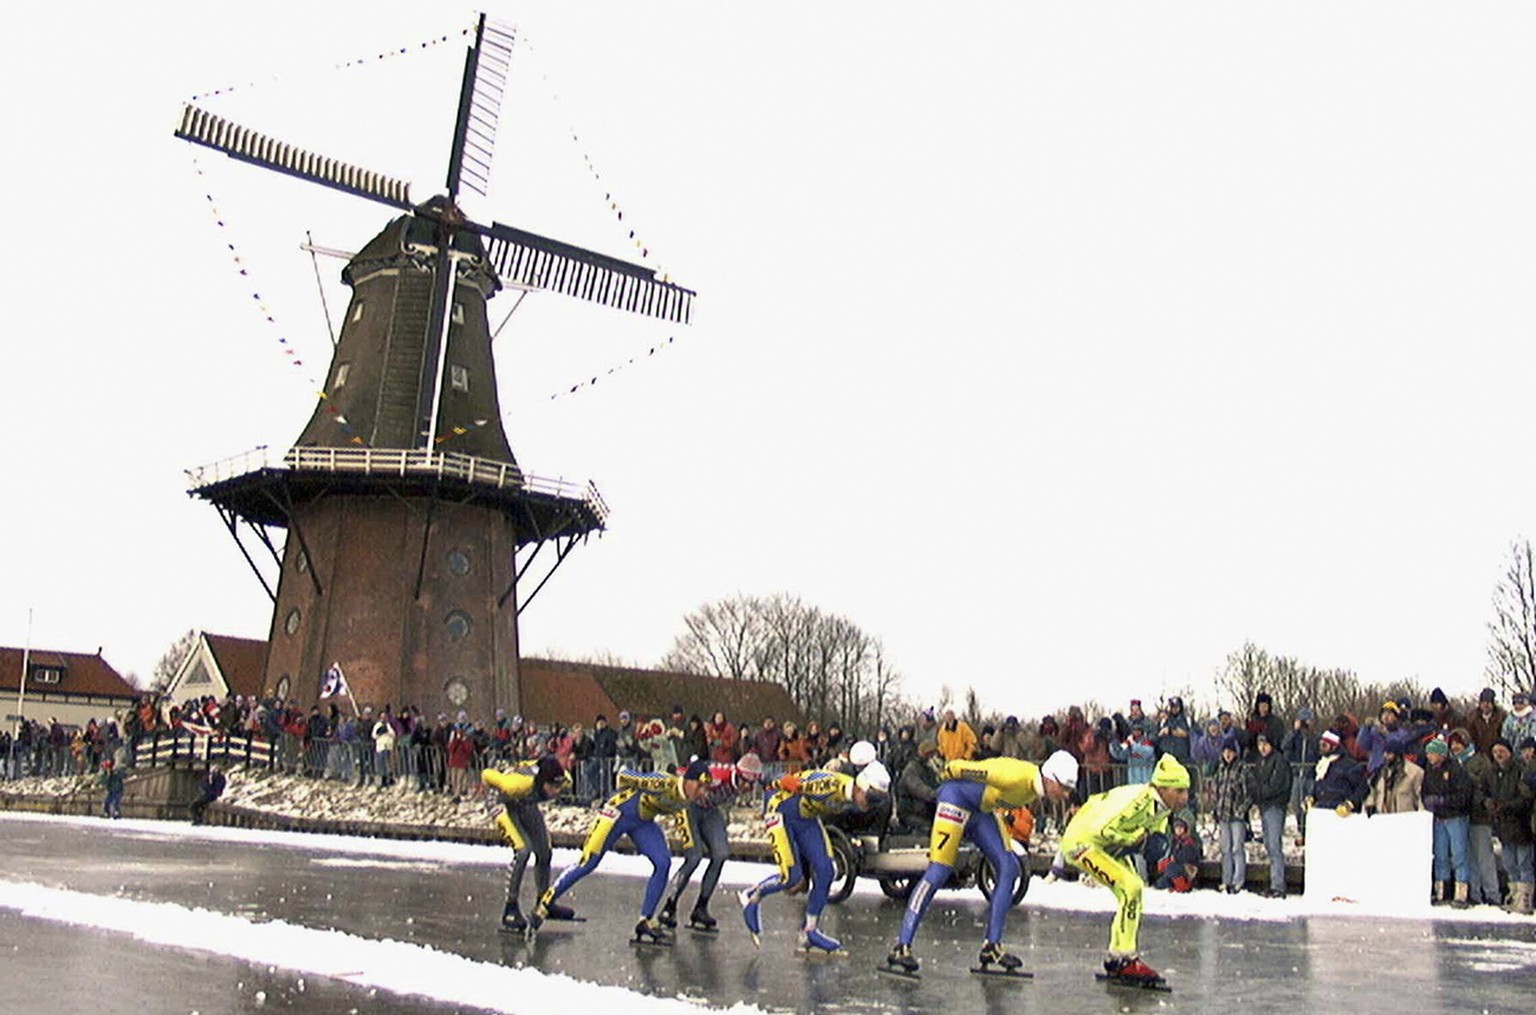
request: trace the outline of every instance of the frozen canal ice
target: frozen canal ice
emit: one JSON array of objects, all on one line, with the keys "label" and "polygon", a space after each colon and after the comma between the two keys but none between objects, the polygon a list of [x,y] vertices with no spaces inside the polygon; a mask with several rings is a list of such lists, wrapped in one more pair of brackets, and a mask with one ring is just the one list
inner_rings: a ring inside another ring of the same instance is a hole
[{"label": "frozen canal ice", "polygon": [[[915,944],[924,979],[910,984],[875,972],[899,925],[901,908],[875,892],[861,892],[829,911],[822,924],[851,950],[847,958],[801,957],[793,949],[804,897],[777,896],[764,904],[764,946],[755,949],[740,923],[733,892],[725,882],[712,907],[723,928],[717,937],[681,931],[673,949],[634,947],[627,942],[644,882],[630,875],[637,858],[612,856],[569,897],[587,922],[549,925],[533,944],[497,933],[505,850],[424,843],[336,843],[326,837],[287,836],[280,845],[229,830],[166,825],[0,818],[0,841],[8,858],[4,881],[211,911],[252,921],[281,921],[332,936],[403,942],[485,966],[531,967],[587,981],[724,1008],[742,1002],[770,1011],[810,1013],[1100,1011],[1297,1011],[1379,1007],[1389,995],[1422,1012],[1527,1012],[1536,965],[1536,921],[1457,919],[1380,919],[1295,913],[1287,919],[1202,915],[1148,916],[1141,939],[1147,959],[1169,978],[1175,993],[1158,994],[1108,987],[1093,980],[1107,935],[1108,913],[1079,910],[1076,901],[1107,907],[1108,896],[1077,885],[1036,886],[1010,919],[1008,942],[1035,975],[1033,981],[1001,982],[967,973],[981,941],[985,912],[981,897],[968,892],[941,892]],[[308,977],[246,961],[210,940],[207,955],[135,942],[110,932],[62,925],[0,908],[0,944],[8,958],[0,980],[0,1007],[7,1011],[58,1011],[59,990],[99,982],[110,995],[103,1010],[373,1012],[476,1010],[476,1005],[402,997],[362,981]],[[727,883],[763,875],[765,867],[732,864]],[[1215,893],[1197,893],[1179,902],[1216,902]]]}]

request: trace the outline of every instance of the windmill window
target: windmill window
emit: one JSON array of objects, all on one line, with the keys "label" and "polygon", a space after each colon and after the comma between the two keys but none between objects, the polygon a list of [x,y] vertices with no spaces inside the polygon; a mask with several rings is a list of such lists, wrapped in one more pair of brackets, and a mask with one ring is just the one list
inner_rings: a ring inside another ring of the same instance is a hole
[{"label": "windmill window", "polygon": [[467,393],[469,389],[469,373],[466,367],[456,364],[450,366],[450,377],[451,385],[454,390]]},{"label": "windmill window", "polygon": [[456,676],[445,684],[445,693],[449,701],[456,706],[463,706],[469,698],[469,689],[464,679]]},{"label": "windmill window", "polygon": [[465,317],[463,304],[456,302],[453,308],[452,320],[454,324],[464,325]]},{"label": "windmill window", "polygon": [[471,625],[468,615],[459,610],[454,610],[448,614],[445,620],[445,625],[450,638],[455,641],[460,641],[468,635]]},{"label": "windmill window", "polygon": [[447,564],[450,571],[453,575],[461,577],[467,575],[470,569],[470,558],[463,550],[453,549],[447,556]]},{"label": "windmill window", "polygon": [[287,634],[294,635],[300,627],[300,613],[298,609],[293,609],[287,615],[284,626]]},{"label": "windmill window", "polygon": [[337,366],[333,388],[338,389],[342,387],[346,384],[350,371],[350,363],[343,362]]},{"label": "windmill window", "polygon": [[361,320],[363,313],[364,305],[364,301],[359,300],[355,302],[353,311],[351,317],[351,322],[357,322]]}]

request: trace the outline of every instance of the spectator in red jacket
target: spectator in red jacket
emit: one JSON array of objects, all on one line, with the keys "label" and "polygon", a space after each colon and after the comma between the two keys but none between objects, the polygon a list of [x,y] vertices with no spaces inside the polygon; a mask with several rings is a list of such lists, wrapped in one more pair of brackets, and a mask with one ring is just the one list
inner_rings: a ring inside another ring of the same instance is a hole
[{"label": "spectator in red jacket", "polygon": [[734,765],[737,758],[737,750],[738,734],[735,726],[727,720],[723,711],[716,711],[710,722],[705,724],[705,734],[709,750],[710,760],[716,764],[729,766]]}]

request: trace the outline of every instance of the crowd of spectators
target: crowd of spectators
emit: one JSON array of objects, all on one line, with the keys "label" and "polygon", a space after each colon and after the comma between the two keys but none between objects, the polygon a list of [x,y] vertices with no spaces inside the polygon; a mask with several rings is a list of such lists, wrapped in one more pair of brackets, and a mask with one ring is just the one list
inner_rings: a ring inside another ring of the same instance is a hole
[{"label": "crowd of spectators", "polygon": [[[1506,710],[1486,688],[1463,716],[1437,687],[1423,708],[1406,699],[1384,701],[1376,716],[1337,715],[1325,723],[1305,704],[1283,717],[1268,693],[1259,693],[1245,717],[1223,710],[1202,721],[1190,718],[1180,697],[1170,697],[1148,713],[1140,700],[1091,723],[1080,706],[1030,722],[1012,716],[976,729],[952,710],[922,709],[910,723],[846,733],[838,722],[734,721],[718,710],[707,718],[675,706],[664,716],[596,715],[590,724],[544,724],[499,710],[488,720],[472,720],[464,711],[427,717],[417,707],[365,706],[358,712],[236,695],[174,703],[149,694],[118,715],[78,727],[28,720],[15,735],[0,731],[0,769],[6,776],[91,774],[108,761],[130,768],[144,742],[189,733],[227,740],[258,739],[270,746],[270,765],[287,772],[381,787],[402,783],[417,791],[469,797],[480,767],[554,755],[572,776],[571,798],[580,804],[607,798],[620,767],[668,771],[696,757],[727,765],[755,753],[768,777],[836,762],[859,737],[870,739],[893,778],[892,830],[920,834],[930,820],[940,771],[951,760],[1004,756],[1039,762],[1061,748],[1079,761],[1078,800],[1123,783],[1147,782],[1159,757],[1171,754],[1192,772],[1191,807],[1132,859],[1155,885],[1186,891],[1200,881],[1201,827],[1215,840],[1224,891],[1243,891],[1255,813],[1269,872],[1267,893],[1284,895],[1286,832],[1304,842],[1308,811],[1321,806],[1345,815],[1429,811],[1434,831],[1436,899],[1456,905],[1502,904],[1530,913],[1536,789],[1536,710],[1523,692],[1513,695]],[[1038,814],[1042,827],[1063,826],[1069,812]]]}]

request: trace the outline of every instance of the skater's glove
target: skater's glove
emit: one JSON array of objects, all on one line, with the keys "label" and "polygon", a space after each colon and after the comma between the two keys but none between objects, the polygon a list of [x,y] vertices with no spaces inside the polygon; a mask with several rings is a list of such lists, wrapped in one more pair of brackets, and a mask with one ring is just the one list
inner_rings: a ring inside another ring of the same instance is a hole
[{"label": "skater's glove", "polygon": [[1350,816],[1353,812],[1353,808],[1347,801],[1338,805],[1335,809],[1336,814],[1341,818]]}]

